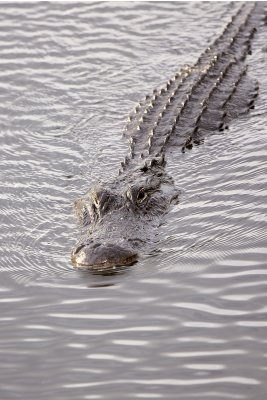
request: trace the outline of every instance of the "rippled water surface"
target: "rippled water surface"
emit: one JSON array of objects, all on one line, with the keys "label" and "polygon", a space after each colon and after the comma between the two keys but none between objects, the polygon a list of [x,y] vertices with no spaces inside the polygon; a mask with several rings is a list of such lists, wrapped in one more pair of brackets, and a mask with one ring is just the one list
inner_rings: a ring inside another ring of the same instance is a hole
[{"label": "rippled water surface", "polygon": [[167,167],[181,191],[180,204],[172,209],[159,229],[157,247],[149,254],[144,254],[139,262],[122,273],[111,276],[99,276],[75,270],[70,261],[70,252],[79,234],[73,210],[73,200],[81,196],[96,180],[115,175],[128,147],[121,134],[127,115],[137,101],[163,82],[185,63],[193,63],[213,38],[221,32],[237,5],[233,3],[77,3],[0,3],[0,194],[1,198],[0,283],[0,400],[77,399],[245,399],[265,400],[267,391],[267,220],[266,213],[267,191],[267,139],[266,116],[267,94],[266,61],[266,31],[260,29],[249,61],[251,72],[260,81],[260,94],[254,111],[231,125],[225,134],[211,136],[205,143],[184,154],[174,150]]}]

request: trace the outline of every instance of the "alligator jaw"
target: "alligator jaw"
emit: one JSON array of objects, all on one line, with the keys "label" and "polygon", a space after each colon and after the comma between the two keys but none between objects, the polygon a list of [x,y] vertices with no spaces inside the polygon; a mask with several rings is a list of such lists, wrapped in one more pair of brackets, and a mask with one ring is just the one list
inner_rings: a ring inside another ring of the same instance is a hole
[{"label": "alligator jaw", "polygon": [[130,266],[136,262],[138,257],[136,252],[132,250],[121,247],[117,245],[107,244],[108,245],[96,244],[88,245],[80,246],[73,250],[72,255],[72,261],[75,266],[79,268],[101,271],[112,270],[116,269],[116,267],[126,266]]}]

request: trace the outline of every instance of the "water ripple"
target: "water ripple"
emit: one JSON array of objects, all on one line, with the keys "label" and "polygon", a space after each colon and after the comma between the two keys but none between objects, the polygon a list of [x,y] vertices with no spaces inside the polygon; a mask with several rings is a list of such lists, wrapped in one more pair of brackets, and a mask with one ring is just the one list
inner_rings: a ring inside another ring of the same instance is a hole
[{"label": "water ripple", "polygon": [[198,310],[207,313],[209,313],[217,315],[230,315],[228,316],[235,315],[244,315],[248,313],[245,311],[230,309],[222,309],[210,306],[211,305],[196,303],[198,304],[192,303],[184,303],[180,302],[182,303],[173,304],[175,307],[192,309],[194,310]]},{"label": "water ripple", "polygon": [[139,263],[114,276],[94,276],[76,271],[70,263],[70,251],[79,233],[73,213],[73,201],[87,191],[93,183],[117,173],[118,161],[124,157],[128,145],[120,138],[126,117],[137,101],[160,84],[183,64],[193,64],[204,49],[223,28],[238,5],[234,3],[121,2],[23,2],[15,3],[0,3],[0,154],[1,208],[0,281],[0,353],[1,399],[124,399],[142,398],[163,399],[222,399],[265,400],[266,396],[266,242],[267,159],[266,126],[267,86],[266,73],[266,36],[259,31],[249,60],[251,73],[260,83],[260,94],[255,110],[232,125],[227,132],[209,137],[204,144],[182,154],[174,151],[168,160],[167,169],[181,191],[180,203],[171,209],[159,229],[155,249],[142,256]]}]

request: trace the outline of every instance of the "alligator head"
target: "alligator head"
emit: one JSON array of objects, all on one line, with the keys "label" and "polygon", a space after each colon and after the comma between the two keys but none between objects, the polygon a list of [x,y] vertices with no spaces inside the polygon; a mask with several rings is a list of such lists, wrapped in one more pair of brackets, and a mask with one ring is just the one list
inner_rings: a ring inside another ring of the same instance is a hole
[{"label": "alligator head", "polygon": [[155,237],[155,227],[159,225],[161,219],[172,201],[179,196],[174,186],[172,179],[167,175],[164,169],[164,160],[153,160],[141,168],[135,168],[131,173],[120,175],[114,181],[94,187],[81,199],[76,202],[76,211],[85,231],[72,253],[72,261],[76,266],[98,271],[112,270],[119,266],[131,265],[137,260],[140,249]]}]

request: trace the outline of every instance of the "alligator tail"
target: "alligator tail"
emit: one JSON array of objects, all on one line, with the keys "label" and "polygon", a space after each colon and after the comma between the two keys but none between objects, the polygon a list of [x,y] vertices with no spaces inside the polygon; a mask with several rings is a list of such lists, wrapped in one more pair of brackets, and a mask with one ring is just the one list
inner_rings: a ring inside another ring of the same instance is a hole
[{"label": "alligator tail", "polygon": [[251,43],[259,25],[263,18],[263,9],[261,3],[244,3],[226,26],[221,35],[200,56],[194,66],[185,66],[180,70],[161,88],[153,91],[152,95],[147,95],[143,101],[138,104],[133,113],[129,116],[126,131],[130,144],[129,156],[126,161],[139,157],[150,158],[164,154],[170,145],[178,145],[184,150],[191,147],[193,143],[200,143],[206,135],[212,132],[224,129],[232,119],[247,112],[254,107],[254,102],[258,94],[259,86],[256,80],[249,78],[245,62],[247,55],[251,54]]}]

